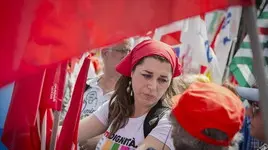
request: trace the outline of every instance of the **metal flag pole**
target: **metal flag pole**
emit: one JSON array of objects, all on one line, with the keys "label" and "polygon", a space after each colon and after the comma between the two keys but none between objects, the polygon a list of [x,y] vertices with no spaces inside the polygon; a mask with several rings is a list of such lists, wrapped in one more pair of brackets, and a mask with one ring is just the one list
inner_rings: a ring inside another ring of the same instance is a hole
[{"label": "metal flag pole", "polygon": [[60,101],[62,102],[58,102],[60,103],[62,107],[55,109],[53,113],[54,119],[53,123],[51,136],[49,150],[55,150],[57,145],[58,134],[61,128],[59,126],[61,113],[61,109],[63,108],[64,100],[64,91],[66,82],[65,81],[67,72],[66,71],[68,62],[64,62],[60,67],[60,75],[61,81],[58,85],[58,93],[57,98],[62,100]]},{"label": "metal flag pole", "polygon": [[50,148],[48,149],[52,150],[55,150],[56,147],[57,137],[59,125],[60,117],[61,112],[59,111],[55,111],[53,115],[54,117],[54,121],[52,129],[52,133],[51,137]]},{"label": "metal flag pole", "polygon": [[243,14],[246,27],[247,28],[250,41],[250,43],[253,55],[253,72],[255,76],[259,89],[260,98],[261,110],[262,111],[265,128],[264,129],[266,139],[266,143],[268,143],[268,107],[267,109],[268,103],[268,86],[267,81],[265,75],[265,67],[264,69],[265,62],[263,52],[259,38],[258,34],[257,25],[256,26],[257,21],[256,10],[255,6],[252,6],[248,7],[244,7],[244,11],[245,10]]},{"label": "metal flag pole", "polygon": [[[238,8],[233,8],[233,11],[230,11],[235,14],[240,13],[239,25],[236,32],[233,33],[231,29],[230,30],[229,36],[231,40],[232,43],[231,44],[229,55],[227,59],[227,61],[224,72],[223,73],[222,81],[223,83],[227,80],[229,81],[230,72],[230,68],[229,68],[231,64],[232,60],[237,49],[237,43],[239,43],[243,37],[244,36],[238,36],[242,34],[243,30],[242,24],[243,26],[242,15],[243,11],[242,7],[236,7]],[[230,20],[237,19],[236,17],[232,16],[233,18]],[[231,23],[230,26],[232,26]]]},{"label": "metal flag pole", "polygon": [[236,38],[232,39],[231,50],[230,51],[228,60],[226,66],[222,80],[223,84],[224,82],[224,81],[228,80],[230,75],[230,70],[229,66],[231,65],[232,59],[234,55],[235,50],[235,46],[237,42],[237,37],[234,37]]}]

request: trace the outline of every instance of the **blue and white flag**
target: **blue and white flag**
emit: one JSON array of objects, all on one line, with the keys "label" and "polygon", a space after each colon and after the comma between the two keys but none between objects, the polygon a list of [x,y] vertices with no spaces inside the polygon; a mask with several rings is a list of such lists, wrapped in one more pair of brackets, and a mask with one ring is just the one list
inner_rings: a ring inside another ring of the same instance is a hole
[{"label": "blue and white flag", "polygon": [[239,28],[240,20],[242,11],[242,7],[240,6],[236,6],[238,7],[232,7],[227,10],[225,17],[225,19],[221,28],[221,29],[220,33],[219,33],[216,41],[214,50],[218,59],[220,73],[221,71],[222,73],[220,78],[222,79],[223,78],[223,74],[225,70],[228,59],[229,54],[231,49],[232,41],[236,40]]}]

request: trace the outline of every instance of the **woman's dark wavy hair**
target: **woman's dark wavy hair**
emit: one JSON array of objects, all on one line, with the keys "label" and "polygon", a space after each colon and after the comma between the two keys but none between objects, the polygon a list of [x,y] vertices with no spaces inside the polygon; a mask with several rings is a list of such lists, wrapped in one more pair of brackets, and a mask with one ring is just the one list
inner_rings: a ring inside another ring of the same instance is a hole
[{"label": "woman's dark wavy hair", "polygon": [[[110,135],[112,135],[117,132],[120,128],[122,128],[127,124],[128,120],[134,113],[134,96],[131,96],[129,92],[128,93],[126,89],[127,89],[129,85],[129,81],[131,81],[131,77],[123,76],[121,76],[117,82],[115,87],[115,91],[112,96],[110,101],[109,102],[109,107],[108,124],[111,128],[110,129]],[[169,87],[166,92],[160,100],[164,103],[162,104],[165,105],[169,107],[172,107],[172,103],[171,98],[175,95],[177,91],[174,88],[172,80],[171,83]],[[141,65],[144,61],[145,58],[153,58],[160,61],[161,62],[169,62],[167,59],[162,57],[158,55],[150,55],[152,56],[147,56],[143,58],[133,67],[132,71],[135,71],[136,67],[136,66]]]}]

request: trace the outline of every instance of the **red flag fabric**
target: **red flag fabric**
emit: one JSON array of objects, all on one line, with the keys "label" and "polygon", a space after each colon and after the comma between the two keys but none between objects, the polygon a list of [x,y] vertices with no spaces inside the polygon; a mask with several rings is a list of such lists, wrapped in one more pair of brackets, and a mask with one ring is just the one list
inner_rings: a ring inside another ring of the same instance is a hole
[{"label": "red flag fabric", "polygon": [[161,41],[172,46],[175,45],[181,44],[180,40],[181,32],[182,31],[176,31],[178,32],[174,32],[169,34],[164,35],[161,37]]},{"label": "red flag fabric", "polygon": [[114,43],[124,38],[136,35],[143,35],[156,28],[175,21],[210,11],[227,7],[233,5],[251,5],[253,0],[198,0],[168,0],[155,2],[155,0],[144,0],[140,1],[134,0],[111,0],[59,0],[55,1],[47,0],[17,0],[15,1],[0,1],[0,8],[1,10],[0,17],[2,21],[0,25],[0,56],[3,56],[0,60],[0,67],[5,73],[0,74],[0,87],[10,82],[27,75],[34,73],[38,70],[49,66],[52,64],[58,63],[71,57],[80,55],[88,49],[94,48]]},{"label": "red flag fabric", "polygon": [[42,96],[42,100],[39,106],[46,109],[51,108],[54,110],[61,111],[62,109],[62,102],[64,91],[65,78],[67,71],[67,62],[65,62],[63,63],[58,65],[58,67],[57,67],[46,69],[46,73],[43,87]]},{"label": "red flag fabric", "polygon": [[52,134],[52,130],[54,119],[53,113],[52,109],[42,107],[38,109],[36,123],[35,129],[38,134],[39,135],[37,139],[34,140],[37,140],[38,138],[38,142],[35,142],[35,146],[36,145],[39,147],[35,149],[37,149],[46,150],[44,149],[49,150],[51,136]]},{"label": "red flag fabric", "polygon": [[41,73],[32,77],[31,76],[24,79],[15,83],[14,91],[7,118],[5,124],[4,131],[2,139],[3,143],[10,149],[34,150],[42,148],[49,149],[50,140],[52,127],[53,123],[53,110],[61,111],[66,71],[67,63],[64,63],[54,68],[47,69]]},{"label": "red flag fabric", "polygon": [[37,130],[35,130],[35,126],[36,116],[41,96],[42,86],[43,85],[44,71],[39,73],[34,76],[30,76],[26,79],[20,80],[15,83],[12,98],[7,116],[2,137],[2,141],[5,146],[10,150],[34,150],[39,148],[40,141]]},{"label": "red flag fabric", "polygon": [[90,59],[89,58],[85,58],[85,59],[82,66],[76,81],[69,109],[65,117],[60,134],[56,147],[56,150],[66,150],[77,149],[78,139],[78,129],[80,118],[84,90],[87,77],[87,75],[90,63]]},{"label": "red flag fabric", "polygon": [[65,79],[67,70],[67,62],[65,62],[61,64],[54,68],[46,69],[46,72],[43,87],[42,94],[40,102],[39,109],[37,117],[36,126],[40,136],[41,144],[42,149],[49,149],[51,136],[52,132],[52,129],[54,121],[53,111],[61,111],[62,107],[62,103],[64,90]]}]

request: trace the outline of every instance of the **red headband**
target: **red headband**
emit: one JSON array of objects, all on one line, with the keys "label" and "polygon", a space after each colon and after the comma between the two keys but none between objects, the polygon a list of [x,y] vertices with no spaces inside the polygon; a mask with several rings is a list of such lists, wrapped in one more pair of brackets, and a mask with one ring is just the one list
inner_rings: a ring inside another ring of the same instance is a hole
[{"label": "red headband", "polygon": [[145,40],[137,45],[121,62],[117,65],[116,70],[121,74],[125,76],[131,76],[131,72],[134,65],[141,59],[146,56],[157,55],[158,55],[165,58],[170,62],[172,69],[173,73],[173,77],[179,76],[181,73],[180,68],[181,70],[180,65],[177,57],[171,46],[168,45],[162,42],[153,40]]}]

